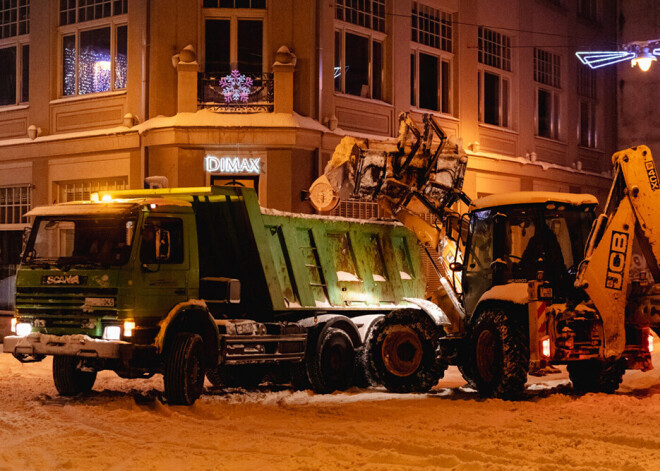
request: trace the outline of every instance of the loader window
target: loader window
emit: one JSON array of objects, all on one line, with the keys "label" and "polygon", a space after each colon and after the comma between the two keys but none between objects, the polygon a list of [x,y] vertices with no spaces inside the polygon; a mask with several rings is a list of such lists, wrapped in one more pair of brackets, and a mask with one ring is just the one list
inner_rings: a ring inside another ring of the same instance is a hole
[{"label": "loader window", "polygon": [[471,226],[471,236],[467,253],[467,263],[464,270],[463,287],[466,311],[472,312],[482,294],[492,286],[492,280],[493,274],[491,266],[493,259],[493,216],[490,211],[483,211],[475,213],[472,217]]}]

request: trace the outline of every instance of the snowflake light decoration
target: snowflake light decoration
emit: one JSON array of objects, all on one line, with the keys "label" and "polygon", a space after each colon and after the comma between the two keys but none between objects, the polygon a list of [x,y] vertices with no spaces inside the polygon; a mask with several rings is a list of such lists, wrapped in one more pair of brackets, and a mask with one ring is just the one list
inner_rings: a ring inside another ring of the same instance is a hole
[{"label": "snowflake light decoration", "polygon": [[226,103],[237,102],[248,102],[250,92],[253,84],[253,80],[247,76],[243,75],[237,70],[232,70],[231,74],[226,76],[220,80],[220,87],[222,87],[222,93]]}]

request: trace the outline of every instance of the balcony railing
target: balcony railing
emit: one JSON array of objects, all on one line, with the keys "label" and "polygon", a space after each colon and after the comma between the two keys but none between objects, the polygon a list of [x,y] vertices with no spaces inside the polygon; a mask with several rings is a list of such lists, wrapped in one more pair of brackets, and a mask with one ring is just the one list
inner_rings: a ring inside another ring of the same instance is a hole
[{"label": "balcony railing", "polygon": [[205,108],[218,113],[245,113],[272,112],[274,108],[274,79],[272,73],[254,74],[242,74],[235,71],[222,73],[198,73],[198,108]]}]

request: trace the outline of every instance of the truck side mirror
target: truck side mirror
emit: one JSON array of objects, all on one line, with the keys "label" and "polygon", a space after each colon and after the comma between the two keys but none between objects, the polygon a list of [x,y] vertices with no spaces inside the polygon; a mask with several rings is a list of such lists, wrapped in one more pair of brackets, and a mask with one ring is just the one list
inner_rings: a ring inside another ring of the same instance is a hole
[{"label": "truck side mirror", "polygon": [[158,229],[156,232],[156,260],[161,261],[166,261],[170,259],[170,232],[165,229]]}]

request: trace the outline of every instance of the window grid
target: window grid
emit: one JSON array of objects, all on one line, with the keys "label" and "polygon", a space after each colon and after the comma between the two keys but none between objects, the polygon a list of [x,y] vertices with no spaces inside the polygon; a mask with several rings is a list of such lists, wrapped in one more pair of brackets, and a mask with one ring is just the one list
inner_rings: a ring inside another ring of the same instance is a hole
[{"label": "window grid", "polygon": [[336,0],[335,18],[346,22],[381,32],[385,32],[385,0]]},{"label": "window grid", "polygon": [[478,29],[478,59],[480,63],[507,71],[511,71],[511,37],[480,26]]},{"label": "window grid", "polygon": [[63,202],[87,200],[91,199],[91,194],[95,192],[111,190],[122,190],[128,188],[128,178],[125,176],[118,177],[99,179],[62,182],[58,182],[59,190],[59,202]]},{"label": "window grid", "polygon": [[203,4],[203,8],[236,8],[259,9],[266,9],[266,0],[204,0]]},{"label": "window grid", "polygon": [[125,14],[127,13],[127,8],[128,0],[60,0],[60,26],[100,19]]},{"label": "window grid", "polygon": [[0,187],[0,224],[23,224],[28,222],[25,215],[31,208],[32,199],[31,198],[31,185],[24,185],[22,186],[16,186]]},{"label": "window grid", "polygon": [[428,6],[414,2],[412,13],[412,41],[449,52],[453,52],[453,44],[452,15]]},{"label": "window grid", "polygon": [[534,48],[534,80],[539,83],[551,86],[557,88],[561,88],[560,73],[560,56],[538,48]]},{"label": "window grid", "polygon": [[0,0],[0,39],[29,34],[29,24],[30,0]]},{"label": "window grid", "polygon": [[597,97],[596,84],[596,71],[591,69],[587,67],[578,67],[578,94],[583,97],[594,99],[598,98]]}]

